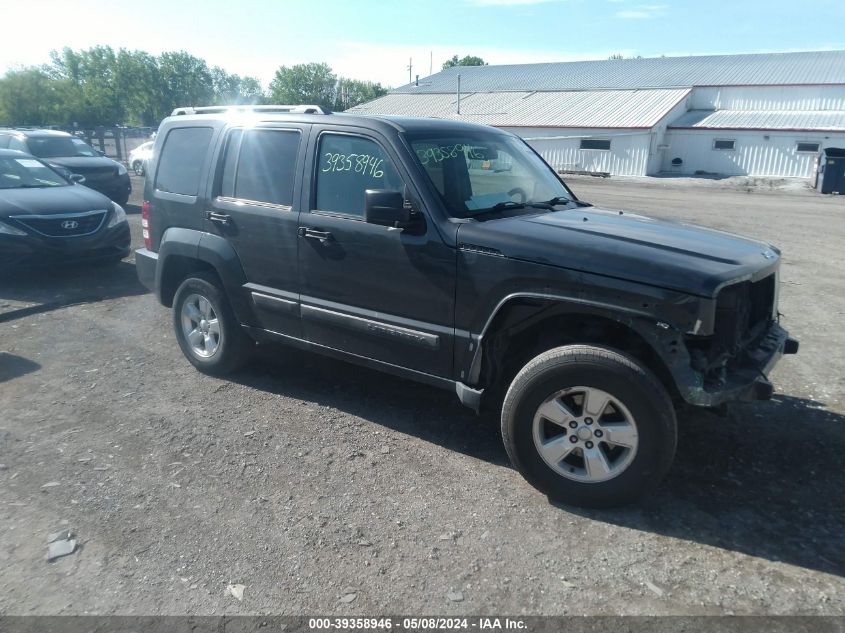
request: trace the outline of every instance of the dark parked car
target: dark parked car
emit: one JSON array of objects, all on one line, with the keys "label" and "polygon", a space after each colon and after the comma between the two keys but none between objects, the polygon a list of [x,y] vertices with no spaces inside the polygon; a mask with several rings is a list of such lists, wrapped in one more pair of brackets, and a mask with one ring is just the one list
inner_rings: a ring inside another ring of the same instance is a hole
[{"label": "dark parked car", "polygon": [[104,156],[81,139],[65,132],[52,130],[0,130],[0,149],[11,149],[25,152],[43,160],[60,171],[65,170],[67,174],[75,173],[83,175],[86,179],[86,186],[105,195],[122,206],[126,205],[131,191],[131,182],[126,168],[121,164]]},{"label": "dark parked car", "polygon": [[187,359],[203,372],[220,374],[240,366],[257,342],[281,342],[452,390],[467,406],[501,411],[502,439],[513,463],[530,483],[550,496],[574,504],[605,506],[632,500],[657,483],[667,471],[675,454],[678,405],[716,408],[732,400],[769,398],[774,390],[765,375],[784,353],[796,353],[798,345],[777,322],[779,251],[768,244],[712,230],[593,207],[579,199],[523,139],[493,128],[445,120],[288,113],[280,106],[230,116],[220,107],[168,118],[162,123],[148,171],[142,214],[145,247],[135,253],[139,277],[172,312],[176,339]]},{"label": "dark parked car", "polygon": [[99,193],[77,183],[85,178],[75,174],[72,181],[42,161],[22,152],[11,150],[0,150],[0,266],[4,271],[15,265],[37,265],[57,261],[102,260],[106,262],[117,262],[129,253],[130,235],[125,213],[121,206]]}]

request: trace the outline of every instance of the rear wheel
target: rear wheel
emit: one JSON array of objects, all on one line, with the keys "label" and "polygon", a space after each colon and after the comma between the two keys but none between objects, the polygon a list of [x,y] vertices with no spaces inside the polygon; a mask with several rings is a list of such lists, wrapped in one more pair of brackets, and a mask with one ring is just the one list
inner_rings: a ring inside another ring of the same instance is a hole
[{"label": "rear wheel", "polygon": [[129,196],[129,192],[124,192],[126,193],[119,194],[112,200],[122,207],[125,207],[128,202]]},{"label": "rear wheel", "polygon": [[593,507],[607,507],[631,502],[657,485],[670,467],[675,451],[677,431],[674,409],[666,391],[653,374],[633,359],[610,349],[581,345],[572,345],[553,349],[534,358],[515,377],[505,397],[502,412],[502,433],[507,452],[516,467],[531,484],[552,498],[569,504]]},{"label": "rear wheel", "polygon": [[220,375],[228,373],[240,367],[247,361],[255,342],[244,331],[238,322],[219,283],[214,275],[199,271],[183,281],[176,292],[173,305],[174,328],[177,340],[185,356],[196,368],[205,373]]}]

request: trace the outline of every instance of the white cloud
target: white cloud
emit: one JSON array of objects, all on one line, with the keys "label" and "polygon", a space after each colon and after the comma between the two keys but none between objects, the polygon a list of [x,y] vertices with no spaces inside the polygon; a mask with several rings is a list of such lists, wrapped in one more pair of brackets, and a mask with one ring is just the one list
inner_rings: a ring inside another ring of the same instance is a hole
[{"label": "white cloud", "polygon": [[629,9],[617,11],[614,16],[621,19],[648,19],[663,15],[668,7],[665,5],[637,5]]},{"label": "white cloud", "polygon": [[466,0],[469,4],[477,6],[525,6],[553,2],[560,2],[564,0]]}]

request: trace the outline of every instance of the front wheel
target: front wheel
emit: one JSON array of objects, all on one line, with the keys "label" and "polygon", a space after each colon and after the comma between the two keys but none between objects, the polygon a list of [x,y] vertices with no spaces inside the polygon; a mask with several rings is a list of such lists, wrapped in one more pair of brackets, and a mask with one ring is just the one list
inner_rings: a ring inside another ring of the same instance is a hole
[{"label": "front wheel", "polygon": [[677,425],[672,403],[663,386],[652,373],[630,357],[606,348],[582,345],[570,345],[549,350],[530,361],[516,376],[506,394],[502,411],[502,433],[506,449],[514,465],[531,484],[551,498],[569,504],[590,507],[608,507],[632,502],[657,485],[669,469],[674,456],[677,438]]},{"label": "front wheel", "polygon": [[219,283],[214,275],[204,272],[198,272],[183,281],[176,292],[173,305],[174,328],[177,340],[186,358],[200,371],[214,375],[223,375],[243,366],[255,344],[239,324]]}]

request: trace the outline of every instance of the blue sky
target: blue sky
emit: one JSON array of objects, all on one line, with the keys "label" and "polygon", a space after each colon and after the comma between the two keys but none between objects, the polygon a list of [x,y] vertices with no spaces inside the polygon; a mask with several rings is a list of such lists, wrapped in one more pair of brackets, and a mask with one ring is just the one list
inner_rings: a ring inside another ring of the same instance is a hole
[{"label": "blue sky", "polygon": [[66,47],[83,48],[99,44],[158,52],[183,49],[236,73],[256,76],[267,85],[278,65],[317,61],[327,62],[338,74],[398,86],[408,81],[408,58],[413,58],[414,74],[428,75],[432,56],[434,72],[451,55],[475,54],[495,64],[600,59],[614,53],[645,56],[845,49],[845,3],[833,0],[768,0],[714,0],[684,1],[662,0],[328,0],[266,1],[246,0],[144,0],[137,2],[106,0],[0,0],[0,14],[5,27],[20,23],[23,28],[4,28],[0,44],[0,72],[19,65],[47,63],[50,49]]}]

